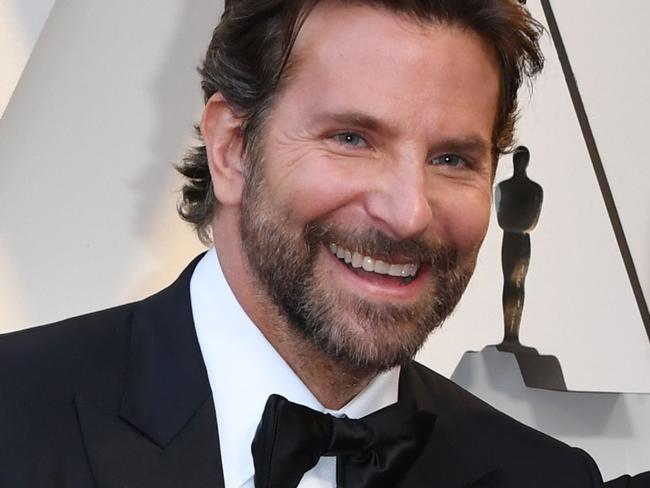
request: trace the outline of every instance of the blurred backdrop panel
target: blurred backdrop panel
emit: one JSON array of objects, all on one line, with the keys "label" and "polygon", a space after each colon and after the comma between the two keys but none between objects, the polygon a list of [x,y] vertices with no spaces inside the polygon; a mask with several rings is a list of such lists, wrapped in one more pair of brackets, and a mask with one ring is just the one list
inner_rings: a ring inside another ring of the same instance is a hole
[{"label": "blurred backdrop panel", "polygon": [[13,290],[2,297],[1,326],[6,330],[57,320],[72,315],[110,306],[149,294],[170,282],[192,256],[201,249],[188,228],[174,214],[179,183],[173,168],[192,141],[192,126],[201,113],[202,101],[196,69],[223,6],[211,0],[105,1],[94,0],[62,0],[56,3],[0,124],[0,207],[1,287]]},{"label": "blurred backdrop panel", "polygon": [[0,0],[0,117],[1,117],[17,84],[55,1],[56,0]]}]

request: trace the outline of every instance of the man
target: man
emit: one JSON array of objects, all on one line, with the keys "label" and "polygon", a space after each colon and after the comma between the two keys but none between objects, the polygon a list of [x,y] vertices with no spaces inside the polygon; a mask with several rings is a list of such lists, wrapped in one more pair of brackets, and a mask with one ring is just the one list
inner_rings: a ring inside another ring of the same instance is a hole
[{"label": "man", "polygon": [[411,359],[431,331],[451,313],[467,284],[487,227],[496,159],[511,146],[517,91],[524,77],[540,70],[539,25],[513,0],[357,1],[284,2],[277,0],[228,1],[202,69],[206,105],[200,126],[203,144],[179,168],[187,178],[180,211],[204,239],[214,235],[214,247],[192,263],[171,287],[143,301],[42,328],[11,334],[0,340],[0,486],[199,487],[330,487],[334,486],[415,487],[589,487],[603,484],[590,457],[513,421]]}]

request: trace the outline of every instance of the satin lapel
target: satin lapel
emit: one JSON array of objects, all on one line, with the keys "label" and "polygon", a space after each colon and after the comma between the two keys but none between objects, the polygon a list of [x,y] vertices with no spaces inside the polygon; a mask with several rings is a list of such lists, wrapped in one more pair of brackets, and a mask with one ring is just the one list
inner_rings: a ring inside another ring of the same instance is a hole
[{"label": "satin lapel", "polygon": [[486,466],[459,449],[457,439],[454,439],[454,432],[448,428],[447,421],[436,400],[436,396],[443,394],[439,391],[435,391],[430,382],[424,381],[422,374],[412,363],[402,367],[400,378],[399,395],[399,402],[413,405],[417,408],[434,413],[437,418],[430,441],[402,484],[399,488],[421,488],[425,487],[448,488],[495,488],[500,486],[500,472],[495,466]]},{"label": "satin lapel", "polygon": [[119,412],[102,411],[92,397],[81,393],[76,399],[80,423],[87,452],[99,487],[106,488],[189,486],[196,487],[224,487],[216,422],[210,387],[195,331],[190,304],[189,281],[200,256],[194,260],[171,286],[157,294],[135,305],[132,322],[128,368]]}]

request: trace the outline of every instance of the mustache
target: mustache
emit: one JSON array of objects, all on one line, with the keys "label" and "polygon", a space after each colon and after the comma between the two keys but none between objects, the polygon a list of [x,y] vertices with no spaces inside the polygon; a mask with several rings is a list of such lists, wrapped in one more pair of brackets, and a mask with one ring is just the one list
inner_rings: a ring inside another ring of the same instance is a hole
[{"label": "mustache", "polygon": [[371,229],[364,231],[343,229],[332,224],[316,222],[307,225],[305,229],[306,240],[309,254],[314,256],[321,242],[328,247],[332,243],[345,249],[388,262],[407,262],[422,265],[430,265],[442,272],[455,270],[458,260],[458,253],[455,246],[437,241],[429,242],[422,238],[402,239],[395,239],[378,229]]}]

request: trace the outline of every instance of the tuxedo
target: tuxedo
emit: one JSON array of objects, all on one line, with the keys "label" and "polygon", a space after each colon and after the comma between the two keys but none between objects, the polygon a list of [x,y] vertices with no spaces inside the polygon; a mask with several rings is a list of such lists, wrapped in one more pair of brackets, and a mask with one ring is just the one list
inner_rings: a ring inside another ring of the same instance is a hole
[{"label": "tuxedo", "polygon": [[[194,328],[188,287],[197,257],[171,286],[145,300],[50,325],[4,335],[0,339],[0,487],[96,487],[105,488],[224,487],[217,425],[210,386]],[[402,368],[399,383],[399,399],[437,416],[432,436],[401,486],[405,488],[534,487],[602,487],[600,475],[590,456],[523,425],[496,410],[453,383],[414,361]]]}]

